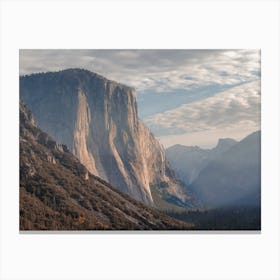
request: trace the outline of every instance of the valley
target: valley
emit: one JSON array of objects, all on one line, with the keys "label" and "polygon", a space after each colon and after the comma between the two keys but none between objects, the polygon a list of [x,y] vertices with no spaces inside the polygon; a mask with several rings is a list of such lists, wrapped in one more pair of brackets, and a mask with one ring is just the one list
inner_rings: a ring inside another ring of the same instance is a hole
[{"label": "valley", "polygon": [[260,131],[255,132],[238,141],[230,138],[221,138],[215,147],[208,149],[193,146],[175,145],[165,149],[145,124],[139,119],[135,89],[111,80],[87,70],[74,68],[55,72],[40,73],[20,76],[20,230],[242,230],[260,230],[260,176],[261,172],[260,145]]}]

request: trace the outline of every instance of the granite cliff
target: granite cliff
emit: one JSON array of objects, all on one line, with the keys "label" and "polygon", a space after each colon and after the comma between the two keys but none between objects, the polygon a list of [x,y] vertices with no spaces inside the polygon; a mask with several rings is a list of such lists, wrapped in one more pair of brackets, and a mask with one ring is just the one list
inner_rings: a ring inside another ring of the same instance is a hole
[{"label": "granite cliff", "polygon": [[181,222],[170,217],[119,191],[103,180],[91,174],[65,146],[58,143],[37,126],[29,110],[21,102],[20,107],[20,230],[155,230],[178,229],[190,229],[192,224]]},{"label": "granite cliff", "polygon": [[174,173],[166,160],[164,149],[144,124],[138,118],[136,95],[135,89],[107,79],[99,75],[86,70],[76,69],[70,69],[61,71],[28,75],[20,78],[20,96],[32,111],[39,126],[60,143],[65,144],[91,173],[113,184],[120,190],[129,194],[135,198],[149,204],[154,204],[150,186],[159,186],[165,183],[165,188],[160,192],[163,196],[175,198],[182,204],[187,204],[190,197],[186,188],[181,186]]}]

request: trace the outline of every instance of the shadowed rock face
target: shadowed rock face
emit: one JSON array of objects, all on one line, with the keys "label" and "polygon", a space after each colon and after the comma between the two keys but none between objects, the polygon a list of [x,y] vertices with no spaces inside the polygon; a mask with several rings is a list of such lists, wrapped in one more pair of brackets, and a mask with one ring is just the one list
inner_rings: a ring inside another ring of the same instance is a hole
[{"label": "shadowed rock face", "polygon": [[172,174],[172,170],[167,165],[163,148],[142,122],[138,118],[135,89],[106,79],[94,73],[85,70],[75,69],[63,70],[65,71],[28,75],[20,78],[20,94],[22,99],[32,111],[39,126],[58,141],[67,145],[92,174],[99,176],[108,182],[112,182],[121,190],[149,204],[153,202],[150,190],[150,184],[158,184],[162,182],[169,182],[169,192],[173,195],[178,196],[184,200],[184,194]]}]

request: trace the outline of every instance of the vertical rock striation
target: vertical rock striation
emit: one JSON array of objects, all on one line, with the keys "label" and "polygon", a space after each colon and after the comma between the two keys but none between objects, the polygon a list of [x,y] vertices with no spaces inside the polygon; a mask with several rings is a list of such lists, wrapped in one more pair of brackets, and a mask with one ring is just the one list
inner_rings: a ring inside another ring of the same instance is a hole
[{"label": "vertical rock striation", "polygon": [[90,172],[94,174],[98,174],[93,156],[88,149],[87,143],[87,139],[89,135],[90,121],[91,120],[90,115],[90,111],[88,106],[86,97],[82,90],[78,88],[78,97],[77,118],[74,133],[73,152],[80,160],[82,164],[86,166]]},{"label": "vertical rock striation", "polygon": [[87,70],[75,69],[69,69],[64,71],[29,75],[20,78],[20,94],[22,99],[32,111],[39,126],[58,141],[67,145],[92,174],[96,175],[116,186],[121,190],[148,204],[153,204],[150,185],[165,182],[169,184],[168,192],[184,201],[185,195],[165,159],[165,152],[160,144],[138,117],[135,89],[104,78]]},{"label": "vertical rock striation", "polygon": [[176,230],[191,229],[194,225],[176,220],[146,205],[119,191],[103,180],[90,174],[77,158],[63,145],[59,144],[37,126],[30,111],[24,104],[20,103],[20,186],[19,190],[20,198],[20,230]]}]

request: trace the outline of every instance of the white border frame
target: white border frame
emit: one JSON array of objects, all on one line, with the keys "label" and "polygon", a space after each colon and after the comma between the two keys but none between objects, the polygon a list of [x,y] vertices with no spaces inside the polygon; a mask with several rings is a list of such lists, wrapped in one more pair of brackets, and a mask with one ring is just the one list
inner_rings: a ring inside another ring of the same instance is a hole
[{"label": "white border frame", "polygon": [[[103,1],[20,1],[1,1],[1,97],[0,101],[1,141],[1,170],[0,217],[1,279],[208,279],[280,279],[279,265],[280,261],[279,172],[279,79],[280,75],[279,70],[279,2],[270,0],[256,1],[155,1],[151,2]],[[262,49],[262,234],[182,234],[178,235],[160,234],[116,234],[71,234],[33,235],[19,234],[18,225],[18,50],[25,48],[96,48],[184,48],[188,49],[207,48],[253,48]]]}]

